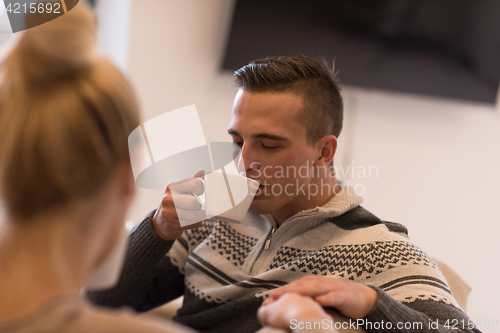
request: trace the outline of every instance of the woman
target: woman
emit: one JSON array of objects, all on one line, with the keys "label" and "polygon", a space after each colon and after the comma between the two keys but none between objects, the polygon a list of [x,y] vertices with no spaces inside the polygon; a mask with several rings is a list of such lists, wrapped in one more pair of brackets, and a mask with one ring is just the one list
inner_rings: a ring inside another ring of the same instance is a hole
[{"label": "woman", "polygon": [[[103,283],[94,279],[111,259],[123,257],[124,218],[136,191],[128,154],[128,134],[140,124],[137,104],[132,90],[125,78],[111,63],[96,53],[94,49],[95,24],[90,10],[81,3],[68,13],[50,22],[27,30],[1,65],[0,100],[0,193],[6,209],[6,222],[0,229],[0,332],[188,332],[189,330],[171,323],[136,316],[127,310],[115,311],[94,308],[79,297],[80,290],[88,282]],[[261,315],[264,324],[271,324],[286,317],[268,307]],[[29,26],[36,26],[41,15],[28,16]],[[306,306],[311,301],[298,295],[294,301]],[[319,306],[312,314],[326,315]],[[121,265],[114,265],[115,277]]]},{"label": "woman", "polygon": [[[80,4],[68,13],[50,22],[26,31],[1,65],[0,102],[0,192],[5,205],[6,219],[0,230],[0,332],[185,332],[190,331],[171,323],[138,318],[129,311],[113,312],[94,308],[79,298],[80,289],[92,276],[92,272],[106,262],[121,243],[127,209],[134,195],[135,187],[128,155],[128,134],[140,124],[137,105],[132,89],[119,71],[107,60],[97,55],[94,49],[95,24],[89,9]],[[41,15],[28,16],[29,26],[35,26]]]}]

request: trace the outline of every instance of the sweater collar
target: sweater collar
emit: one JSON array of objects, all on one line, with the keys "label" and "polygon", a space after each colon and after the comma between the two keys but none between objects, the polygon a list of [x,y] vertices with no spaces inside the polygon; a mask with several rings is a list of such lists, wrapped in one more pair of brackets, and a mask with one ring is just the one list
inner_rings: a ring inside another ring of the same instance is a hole
[{"label": "sweater collar", "polygon": [[[334,217],[339,216],[359,206],[363,200],[362,196],[356,194],[354,186],[350,185],[346,180],[337,179],[337,183],[341,186],[341,190],[324,205],[302,211],[285,220],[281,225],[282,226],[293,221],[293,224],[298,221],[303,221],[304,224],[307,224],[307,228],[312,228],[317,226]],[[267,220],[274,221],[273,217],[270,215],[265,215]]]}]

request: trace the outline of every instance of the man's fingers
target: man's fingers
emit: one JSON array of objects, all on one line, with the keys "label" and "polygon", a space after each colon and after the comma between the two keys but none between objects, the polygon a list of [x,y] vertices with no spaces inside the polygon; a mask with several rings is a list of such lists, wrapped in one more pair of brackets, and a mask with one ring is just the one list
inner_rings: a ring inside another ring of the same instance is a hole
[{"label": "man's fingers", "polygon": [[318,283],[317,279],[308,278],[304,278],[297,281],[291,283],[283,287],[276,289],[263,303],[264,306],[276,300],[286,293],[291,292],[310,297],[315,297],[319,295],[327,293],[332,290],[332,286],[329,284],[327,284],[325,280],[320,281],[324,283]]},{"label": "man's fingers", "polygon": [[273,302],[276,298],[275,299],[272,295],[270,296],[265,300],[263,301],[262,306],[268,305],[269,304]]},{"label": "man's fingers", "polygon": [[343,305],[345,301],[346,297],[345,293],[343,292],[333,291],[335,292],[330,292],[326,294],[320,295],[316,297],[315,298],[316,302],[325,307],[339,307]]},{"label": "man's fingers", "polygon": [[173,201],[176,209],[193,210],[199,210],[203,207],[202,206],[198,200],[191,194],[186,194],[174,193],[172,196]]},{"label": "man's fingers", "polygon": [[287,287],[283,287],[276,289],[262,304],[262,305],[266,305],[271,303],[278,299],[280,297],[288,291]]},{"label": "man's fingers", "polygon": [[180,208],[176,209],[176,211],[178,216],[178,220],[180,221],[185,220],[183,221],[200,222],[206,219],[206,214],[204,210],[188,210]]},{"label": "man's fingers", "polygon": [[196,178],[202,178],[204,179],[205,170],[201,170],[197,172],[194,176]]},{"label": "man's fingers", "polygon": [[[196,228],[200,226],[202,221],[206,219],[205,211],[201,209],[202,205],[192,193],[200,195],[204,192],[203,180],[201,178],[191,178],[169,184],[166,189],[159,208],[153,216],[153,224],[155,232],[162,238],[166,240],[173,240],[181,237],[184,230]],[[195,175],[203,177],[204,171],[200,171]]]},{"label": "man's fingers", "polygon": [[282,303],[284,293],[293,293],[312,298],[323,307],[334,307],[347,317],[355,319],[363,318],[376,306],[378,295],[374,289],[361,284],[349,281],[339,280],[323,277],[317,277],[309,276],[298,280],[276,290],[263,302],[263,306],[271,305],[275,302]]},{"label": "man's fingers", "polygon": [[[205,172],[204,170],[200,170],[192,177],[188,178],[175,182],[169,183],[165,191],[165,194],[168,195],[171,193],[172,188],[175,188],[175,191],[179,193],[188,193],[192,192],[199,195],[203,194],[204,188],[203,190],[202,181],[199,179],[203,180]],[[192,181],[194,181],[194,188],[192,188],[193,184]],[[201,189],[200,187],[201,184]]]},{"label": "man's fingers", "polygon": [[171,192],[182,193],[194,193],[198,195],[200,195],[204,193],[204,189],[203,182],[200,178],[191,178],[184,180],[174,183],[169,184],[168,188]]}]

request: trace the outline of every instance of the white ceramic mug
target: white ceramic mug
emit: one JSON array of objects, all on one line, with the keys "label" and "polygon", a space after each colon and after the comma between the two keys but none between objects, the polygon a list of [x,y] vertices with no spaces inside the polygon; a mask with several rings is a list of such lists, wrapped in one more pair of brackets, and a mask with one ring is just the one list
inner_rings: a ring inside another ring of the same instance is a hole
[{"label": "white ceramic mug", "polygon": [[203,182],[205,193],[204,192],[205,202],[198,196],[193,194],[197,199],[205,210],[207,218],[214,218],[223,221],[240,223],[247,212],[260,185],[258,181],[245,177],[233,174],[229,174],[219,171],[205,172],[205,179],[198,178]]}]

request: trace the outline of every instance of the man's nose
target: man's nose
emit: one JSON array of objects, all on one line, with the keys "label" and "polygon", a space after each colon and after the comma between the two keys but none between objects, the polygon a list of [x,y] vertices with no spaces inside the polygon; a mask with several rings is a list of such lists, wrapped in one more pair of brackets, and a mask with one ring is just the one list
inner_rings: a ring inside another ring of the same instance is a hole
[{"label": "man's nose", "polygon": [[238,170],[240,174],[244,174],[246,175],[248,171],[250,171],[253,169],[258,170],[260,166],[260,164],[257,160],[255,155],[251,148],[252,147],[249,147],[244,144],[240,152],[238,162]]}]

